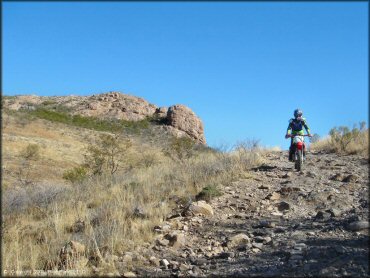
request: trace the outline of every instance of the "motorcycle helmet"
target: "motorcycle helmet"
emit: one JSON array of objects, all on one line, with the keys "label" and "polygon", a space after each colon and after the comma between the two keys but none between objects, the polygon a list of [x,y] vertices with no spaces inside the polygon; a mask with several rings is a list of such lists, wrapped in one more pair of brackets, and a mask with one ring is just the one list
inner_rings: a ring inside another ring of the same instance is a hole
[{"label": "motorcycle helmet", "polygon": [[303,112],[301,111],[303,110],[297,109],[295,110],[294,111],[294,116],[295,118],[302,117]]}]

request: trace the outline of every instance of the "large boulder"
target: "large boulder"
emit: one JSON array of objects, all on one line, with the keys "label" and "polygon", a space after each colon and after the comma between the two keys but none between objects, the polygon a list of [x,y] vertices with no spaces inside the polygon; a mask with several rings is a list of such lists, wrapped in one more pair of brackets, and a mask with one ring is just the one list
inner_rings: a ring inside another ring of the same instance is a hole
[{"label": "large boulder", "polygon": [[194,139],[199,143],[206,144],[206,141],[204,135],[204,130],[202,121],[195,114],[191,109],[183,105],[174,105],[169,107],[167,114],[167,121],[169,125],[179,130],[185,132],[189,136]]}]

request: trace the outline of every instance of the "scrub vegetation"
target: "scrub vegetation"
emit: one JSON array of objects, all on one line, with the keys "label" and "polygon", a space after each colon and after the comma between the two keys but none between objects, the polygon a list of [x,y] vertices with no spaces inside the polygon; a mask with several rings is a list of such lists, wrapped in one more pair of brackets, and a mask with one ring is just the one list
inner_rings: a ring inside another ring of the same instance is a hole
[{"label": "scrub vegetation", "polygon": [[311,145],[312,150],[329,152],[341,154],[358,154],[363,156],[368,157],[369,147],[369,143],[368,139],[369,135],[369,131],[365,122],[361,122],[355,125],[351,128],[347,126],[341,126],[332,128],[329,132],[329,136],[325,138],[316,140]]},{"label": "scrub vegetation", "polygon": [[[154,236],[153,228],[163,222],[172,209],[190,199],[194,201],[198,199],[207,200],[221,194],[220,188],[234,180],[248,175],[249,169],[261,163],[257,148],[242,143],[231,152],[225,152],[196,144],[188,138],[161,137],[160,143],[152,140],[151,132],[131,135],[130,129],[150,129],[157,124],[149,119],[136,123],[112,122],[78,116],[71,116],[63,112],[41,109],[30,111],[3,111],[3,116],[7,117],[7,123],[3,131],[3,206],[2,267],[7,271],[60,269],[62,264],[60,253],[61,248],[71,240],[77,241],[86,246],[85,254],[91,264],[98,264],[100,255],[104,258],[107,269],[116,268],[108,255],[119,255],[144,245],[152,240]],[[74,266],[74,268],[86,268],[86,264]]]}]

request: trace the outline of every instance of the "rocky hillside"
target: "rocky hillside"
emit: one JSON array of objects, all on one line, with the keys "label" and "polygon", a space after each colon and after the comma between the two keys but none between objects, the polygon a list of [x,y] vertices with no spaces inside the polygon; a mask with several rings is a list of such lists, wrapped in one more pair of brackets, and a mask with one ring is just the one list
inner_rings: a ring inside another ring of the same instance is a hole
[{"label": "rocky hillside", "polygon": [[179,137],[184,136],[190,137],[200,144],[206,144],[203,125],[202,121],[195,114],[191,109],[183,105],[175,105],[168,107],[158,107],[141,98],[117,92],[110,92],[108,93],[100,94],[89,96],[64,96],[50,97],[32,96],[28,95],[12,97],[5,97],[3,100],[3,107],[8,109],[15,110],[25,109],[26,110],[34,110],[41,107],[46,108],[61,106],[74,115],[80,115],[84,116],[108,119],[119,119],[129,121],[139,121],[148,117],[152,117],[163,123],[167,131]]},{"label": "rocky hillside", "polygon": [[[133,277],[204,277],[235,276],[242,277],[301,276],[316,277],[369,276],[369,187],[369,158],[360,152],[349,154],[309,150],[302,172],[296,171],[292,162],[287,161],[287,152],[249,146],[247,141],[230,152],[224,152],[206,147],[201,122],[189,108],[181,105],[159,108],[141,99],[117,93],[109,93],[90,97],[56,97],[18,96],[4,99],[2,143],[2,274],[27,276],[54,275],[93,275]],[[106,143],[123,154],[112,159],[120,166],[116,172],[107,171],[83,176],[82,165],[103,159]],[[118,123],[126,125],[127,129],[119,130],[121,137],[116,141],[110,123],[91,120],[95,117],[126,120]],[[144,125],[149,117],[158,123],[148,128]],[[75,125],[63,113],[84,116],[73,118]],[[172,136],[161,136],[167,131],[178,136],[185,141]],[[55,112],[43,114],[44,109]],[[70,174],[66,180],[65,173]]]}]

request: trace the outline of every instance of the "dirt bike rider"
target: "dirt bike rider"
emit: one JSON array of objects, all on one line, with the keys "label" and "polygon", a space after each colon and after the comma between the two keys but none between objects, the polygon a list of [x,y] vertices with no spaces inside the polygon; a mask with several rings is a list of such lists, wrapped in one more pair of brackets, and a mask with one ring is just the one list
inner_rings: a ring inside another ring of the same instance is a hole
[{"label": "dirt bike rider", "polygon": [[[294,111],[294,120],[293,118],[289,120],[289,123],[285,137],[285,138],[289,138],[291,134],[292,135],[304,135],[303,127],[305,128],[307,133],[309,137],[312,137],[311,133],[310,135],[310,130],[307,124],[306,119],[302,117],[303,113],[301,109],[297,109],[295,110]],[[293,137],[291,137],[291,141],[289,149],[289,161],[292,161],[293,159],[294,148],[293,143]],[[304,157],[305,155],[305,148],[304,150]]]}]

